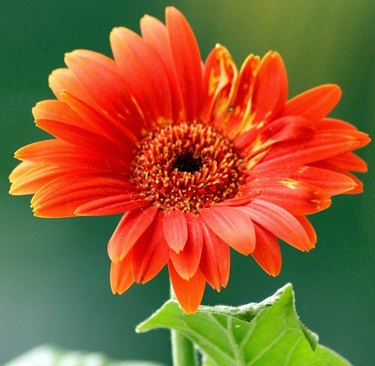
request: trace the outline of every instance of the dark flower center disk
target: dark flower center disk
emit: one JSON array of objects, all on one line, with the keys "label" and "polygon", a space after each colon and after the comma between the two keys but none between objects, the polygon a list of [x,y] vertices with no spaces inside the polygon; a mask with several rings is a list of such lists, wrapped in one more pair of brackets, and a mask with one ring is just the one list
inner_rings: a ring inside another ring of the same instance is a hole
[{"label": "dark flower center disk", "polygon": [[233,197],[237,194],[239,186],[243,183],[243,161],[237,153],[232,142],[214,129],[201,123],[196,122],[160,127],[151,132],[137,145],[130,173],[130,181],[137,186],[141,195],[152,204],[166,211],[179,209],[185,212],[198,213],[200,209]]},{"label": "dark flower center disk", "polygon": [[175,162],[172,167],[182,172],[194,173],[198,171],[202,168],[202,158],[199,156],[194,156],[193,152],[187,151],[189,152],[184,152],[180,155],[177,158]]}]

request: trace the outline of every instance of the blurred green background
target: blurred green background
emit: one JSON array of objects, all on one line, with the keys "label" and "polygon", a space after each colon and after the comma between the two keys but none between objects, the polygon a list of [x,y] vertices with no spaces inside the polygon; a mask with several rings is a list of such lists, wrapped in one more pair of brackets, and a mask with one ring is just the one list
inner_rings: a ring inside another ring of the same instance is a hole
[{"label": "blurred green background", "polygon": [[[30,197],[9,197],[7,176],[16,163],[12,153],[22,145],[45,138],[45,134],[34,127],[31,109],[36,102],[53,97],[47,86],[47,77],[52,69],[63,66],[63,53],[78,48],[92,49],[110,55],[108,36],[112,27],[122,25],[138,31],[139,18],[146,13],[164,20],[164,6],[173,4],[185,13],[195,31],[204,58],[217,42],[227,46],[239,65],[250,52],[262,55],[269,49],[279,50],[289,71],[290,96],[322,83],[337,83],[343,88],[343,99],[332,115],[355,123],[358,127],[374,136],[375,110],[375,21],[375,3],[371,0],[278,0],[189,1],[113,0],[63,0],[1,0],[0,5],[0,190],[0,364],[39,344],[52,343],[66,348],[105,352],[113,358],[134,358],[155,359],[170,364],[168,331],[161,331],[139,335],[134,334],[133,328],[168,298],[168,281],[165,271],[147,286],[136,286],[120,297],[111,295],[108,281],[109,267],[106,244],[120,217],[82,218],[58,220],[44,220],[33,217],[29,205]],[[226,303],[236,305],[263,299],[287,282],[293,282],[297,295],[297,309],[303,321],[313,330],[319,333],[321,342],[339,352],[357,365],[370,365],[375,358],[375,299],[374,286],[375,274],[374,213],[375,201],[374,166],[374,145],[359,152],[369,162],[370,172],[362,177],[365,184],[365,193],[358,196],[344,196],[336,198],[331,209],[312,218],[319,236],[318,247],[309,254],[301,253],[283,244],[283,271],[278,278],[270,278],[250,259],[233,254],[230,285],[219,294],[207,289],[204,304]]]}]

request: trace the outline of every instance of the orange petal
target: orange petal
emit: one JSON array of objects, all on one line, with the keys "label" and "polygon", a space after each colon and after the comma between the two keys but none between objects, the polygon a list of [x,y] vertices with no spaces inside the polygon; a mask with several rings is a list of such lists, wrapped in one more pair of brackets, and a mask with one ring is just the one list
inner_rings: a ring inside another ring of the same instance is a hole
[{"label": "orange petal", "polygon": [[331,203],[330,194],[316,186],[314,186],[301,180],[297,180],[289,178],[262,178],[258,179],[248,184],[249,193],[258,191],[257,198],[277,205],[289,211],[294,215],[305,215],[315,213],[329,207]]},{"label": "orange petal", "polygon": [[90,105],[95,105],[94,101],[83,88],[75,76],[72,71],[66,68],[61,68],[53,71],[50,75],[48,81],[50,87],[58,100],[60,99],[62,92],[67,92],[74,95],[79,99]]},{"label": "orange petal", "polygon": [[165,25],[156,18],[146,15],[141,20],[140,24],[143,40],[156,51],[164,66],[169,83],[170,88],[173,118],[174,122],[182,121],[186,121],[186,114],[185,114],[183,98],[180,87],[177,80],[176,70],[175,70],[167,31]]},{"label": "orange petal", "polygon": [[199,48],[193,32],[189,24],[183,14],[174,7],[166,7],[166,24],[170,45],[174,66],[179,86],[183,99],[186,121],[194,121],[200,116],[201,104],[202,69],[201,58]]},{"label": "orange petal", "polygon": [[254,224],[256,235],[256,246],[254,252],[251,254],[256,261],[269,275],[273,276],[277,276],[281,270],[282,258],[279,244],[275,236],[260,226],[256,224]]},{"label": "orange petal", "polygon": [[314,129],[310,125],[309,121],[299,116],[289,116],[277,119],[269,123],[258,129],[254,128],[238,136],[235,140],[235,144],[239,151],[249,157],[267,149],[276,143],[289,141],[294,142],[298,141],[301,142],[310,140],[314,133]]},{"label": "orange petal", "polygon": [[355,183],[355,187],[352,189],[345,192],[345,194],[358,194],[363,192],[363,184],[361,180],[352,174],[347,172],[343,172],[346,176],[352,179]]},{"label": "orange petal", "polygon": [[346,175],[326,169],[322,169],[317,167],[307,166],[303,166],[294,172],[289,172],[288,177],[292,179],[302,180],[315,186],[319,187],[331,195],[335,195],[347,192],[351,190],[356,187],[356,182],[352,179]]},{"label": "orange petal", "polygon": [[303,143],[298,142],[281,144],[273,147],[267,155],[263,158],[262,163],[254,167],[254,172],[258,173],[268,171],[277,170],[280,166],[292,168],[329,158],[339,154],[354,150],[360,147],[360,142],[357,140],[356,131],[348,133],[342,133],[342,135],[319,132],[316,133],[314,137],[307,142]]},{"label": "orange petal", "polygon": [[163,219],[163,230],[166,241],[171,249],[177,253],[181,252],[184,248],[187,241],[188,235],[188,230],[185,215],[181,210],[175,210],[170,212],[166,212]]},{"label": "orange petal", "polygon": [[140,36],[128,29],[123,27],[112,30],[110,37],[111,45],[115,60],[124,81],[140,107],[149,126],[161,125],[171,121],[172,114],[171,105],[171,98],[168,80],[164,67],[154,49],[147,45]]},{"label": "orange petal", "polygon": [[[360,131],[355,128],[349,128],[345,125],[340,127],[337,122],[335,123],[328,123],[330,124],[322,123],[316,123],[316,129],[319,134],[327,134],[336,136],[350,137],[354,139],[358,142],[358,148],[362,147],[367,145],[371,140],[368,135],[368,134]],[[327,120],[329,119],[324,119],[320,122]]]},{"label": "orange petal", "polygon": [[324,160],[329,164],[337,167],[341,169],[357,172],[363,172],[361,173],[367,172],[368,168],[367,169],[367,164],[363,159],[351,152],[346,152]]},{"label": "orange petal", "polygon": [[9,180],[12,184],[13,183],[19,179],[21,177],[26,174],[28,174],[28,172],[38,167],[38,164],[33,162],[27,161],[23,161],[16,166],[10,174],[9,176]]},{"label": "orange petal", "polygon": [[125,213],[108,243],[108,254],[112,261],[116,263],[122,260],[129,252],[137,241],[152,223],[158,210],[155,206],[150,206],[149,208],[136,210]]},{"label": "orange petal", "polygon": [[43,100],[45,101],[38,102],[32,110],[33,115],[38,125],[38,121],[54,121],[70,125],[84,129],[91,132],[95,132],[96,131],[86,120],[81,117],[75,112],[64,102],[59,100]]},{"label": "orange petal", "polygon": [[61,95],[62,100],[68,104],[73,110],[89,123],[96,132],[109,140],[113,148],[116,148],[121,151],[132,149],[137,140],[136,136],[122,124],[115,122],[99,113],[89,105],[78,99],[73,95],[63,92]]},{"label": "orange petal", "polygon": [[348,122],[344,121],[334,118],[325,117],[316,122],[315,125],[316,129],[322,130],[326,129],[331,130],[329,129],[343,130],[347,130],[358,131],[358,129],[352,124]]},{"label": "orange petal", "polygon": [[[33,194],[39,189],[47,183],[55,179],[64,175],[73,173],[78,174],[82,171],[81,170],[74,169],[67,167],[63,168],[54,166],[40,165],[33,163],[25,161],[20,164],[15,168],[10,177],[12,184],[10,190],[10,194],[17,195]],[[28,167],[27,171],[25,167]]]},{"label": "orange petal", "polygon": [[68,168],[95,169],[99,169],[105,171],[112,170],[110,171],[126,172],[131,164],[127,159],[120,159],[108,152],[106,161],[102,159],[103,155],[100,150],[98,151],[90,150],[80,146],[76,146],[57,139],[40,141],[27,145],[15,152],[15,157],[20,160],[26,160],[40,164],[55,165]]},{"label": "orange petal", "polygon": [[201,270],[210,285],[218,291],[220,291],[221,287],[226,287],[229,279],[230,267],[230,253],[229,246],[216,235],[207,225],[203,224],[203,228],[204,242],[200,267]]},{"label": "orange petal", "polygon": [[238,73],[237,68],[230,54],[224,47],[219,45],[209,54],[205,63],[203,79],[202,108],[201,120],[207,123],[212,121],[215,126],[220,128],[223,123],[224,117],[228,112],[228,109],[232,102],[233,96],[236,89],[236,82]]},{"label": "orange petal", "polygon": [[282,113],[283,116],[294,115],[298,115],[306,118],[312,121],[318,121],[330,113],[340,100],[341,96],[341,90],[337,85],[331,84],[326,84],[311,89],[300,94],[287,102]]},{"label": "orange petal", "polygon": [[83,204],[99,198],[104,198],[108,199],[112,196],[116,196],[120,194],[126,193],[135,188],[121,177],[114,175],[95,172],[76,172],[74,173],[60,175],[55,179],[50,181],[41,187],[35,194],[31,202],[35,215],[41,217],[67,217],[75,215],[75,211],[79,206]]},{"label": "orange petal", "polygon": [[104,111],[104,114],[111,117],[114,122],[122,124],[134,134],[138,137],[141,136],[141,131],[145,126],[145,122],[139,110],[139,108],[134,102],[128,90],[119,73],[115,62],[111,59],[99,53],[86,50],[76,50],[65,55],[65,61],[68,66],[84,89],[90,96],[95,101],[94,105],[99,112]]},{"label": "orange petal", "polygon": [[170,261],[168,267],[171,281],[174,292],[176,297],[184,312],[187,314],[195,313],[198,309],[203,297],[206,282],[204,277],[200,270],[197,271],[193,277],[188,280],[181,278],[173,266],[173,265]]},{"label": "orange petal", "polygon": [[346,170],[340,168],[334,165],[327,163],[327,159],[315,163],[313,164],[314,168],[322,168],[325,170],[332,171],[337,174],[341,176],[345,177],[345,179],[350,180],[351,184],[350,187],[341,193],[350,194],[355,194],[363,192],[363,183],[355,176]]},{"label": "orange petal", "polygon": [[234,249],[242,254],[247,255],[253,251],[255,247],[255,234],[253,224],[249,216],[242,211],[241,209],[223,205],[218,205],[200,210],[200,215],[207,226],[220,238]]},{"label": "orange petal", "polygon": [[172,262],[175,269],[182,278],[186,280],[190,279],[197,271],[199,267],[202,252],[203,242],[202,225],[200,217],[192,214],[185,214],[188,231],[188,236],[186,244],[181,252],[177,254],[174,250],[170,250],[170,257]]},{"label": "orange petal", "polygon": [[125,212],[130,211],[141,208],[148,207],[149,203],[140,195],[135,193],[122,193],[114,195],[108,194],[104,197],[96,198],[90,200],[90,201],[80,205],[74,212],[75,215],[80,216],[97,216],[108,215],[121,214]]},{"label": "orange petal", "polygon": [[169,258],[169,250],[163,234],[161,214],[158,214],[155,219],[155,224],[150,226],[139,239],[132,250],[132,271],[134,280],[138,283],[146,283],[158,274],[167,263]]},{"label": "orange petal", "polygon": [[113,294],[122,294],[135,282],[132,276],[131,265],[132,256],[130,252],[123,260],[117,263],[111,263],[110,274],[110,281],[111,287]]},{"label": "orange petal", "polygon": [[263,201],[259,199],[255,199],[244,208],[243,209],[251,216],[252,220],[284,241],[302,251],[307,251],[313,248],[316,242],[311,240],[303,227],[300,223],[291,213],[280,207],[269,202]]},{"label": "orange petal", "polygon": [[[91,131],[76,125],[72,123],[63,121],[38,118],[36,121],[36,125],[40,128],[54,136],[71,144],[92,150],[101,151],[102,155],[116,155],[122,159],[126,156],[130,156],[133,151],[132,146],[122,145],[121,149],[118,147],[112,145],[111,141],[94,131]],[[40,111],[34,113],[41,115]]]},{"label": "orange petal", "polygon": [[288,91],[286,70],[281,56],[276,52],[269,52],[262,58],[256,77],[253,95],[253,113],[255,114],[254,121],[254,125],[260,124],[273,119],[283,108],[286,101]]},{"label": "orange petal", "polygon": [[313,226],[308,219],[304,216],[295,216],[295,217],[303,227],[308,236],[310,240],[310,242],[315,243],[317,242],[317,236],[315,230]]},{"label": "orange petal", "polygon": [[252,108],[253,107],[252,102],[255,78],[260,64],[260,58],[251,54],[247,58],[241,67],[235,99],[233,103],[232,110],[226,127],[231,137],[235,138],[239,133],[243,133],[247,131],[252,127],[254,116]]}]

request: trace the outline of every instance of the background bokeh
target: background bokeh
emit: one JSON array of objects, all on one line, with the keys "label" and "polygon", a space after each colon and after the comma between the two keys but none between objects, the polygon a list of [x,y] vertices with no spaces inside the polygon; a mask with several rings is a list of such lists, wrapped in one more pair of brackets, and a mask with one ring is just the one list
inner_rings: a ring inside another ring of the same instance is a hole
[{"label": "background bokeh", "polygon": [[[134,358],[155,359],[170,364],[168,332],[163,330],[141,335],[134,334],[133,328],[167,299],[169,290],[165,271],[148,285],[131,288],[123,297],[112,296],[108,281],[109,262],[106,251],[106,244],[120,217],[112,217],[45,220],[34,218],[29,207],[30,197],[8,197],[8,174],[16,164],[12,153],[22,145],[45,138],[45,134],[34,127],[31,108],[37,101],[53,97],[47,86],[47,77],[52,69],[63,66],[63,54],[73,49],[86,48],[110,54],[108,35],[113,26],[124,25],[138,31],[139,18],[147,13],[164,20],[164,6],[173,4],[183,11],[194,29],[204,58],[217,42],[225,45],[240,64],[250,52],[262,55],[269,49],[279,50],[288,68],[291,96],[311,87],[328,82],[337,83],[343,88],[343,99],[332,115],[353,122],[361,129],[374,136],[375,112],[375,75],[374,70],[375,48],[375,3],[371,0],[248,0],[218,1],[74,0],[0,0],[0,312],[0,364],[39,344],[52,343],[66,348],[105,352],[113,358]],[[365,183],[365,193],[358,196],[344,196],[336,198],[331,209],[312,218],[319,236],[318,247],[309,254],[301,253],[283,244],[283,272],[278,278],[270,278],[250,259],[233,254],[230,285],[219,294],[207,289],[203,303],[211,305],[222,303],[237,305],[262,299],[287,282],[293,282],[297,295],[297,311],[309,328],[319,333],[321,342],[341,353],[356,365],[369,365],[375,358],[375,295],[374,291],[375,257],[374,209],[375,205],[375,162],[374,145],[358,153],[368,161],[371,172],[361,177]]]}]

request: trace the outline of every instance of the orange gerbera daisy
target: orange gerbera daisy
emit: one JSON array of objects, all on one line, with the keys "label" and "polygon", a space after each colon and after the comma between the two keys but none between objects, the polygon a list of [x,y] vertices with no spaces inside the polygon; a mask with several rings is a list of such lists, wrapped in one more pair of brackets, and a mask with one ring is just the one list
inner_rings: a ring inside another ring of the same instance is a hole
[{"label": "orange gerbera daisy", "polygon": [[123,293],[134,283],[146,283],[167,265],[175,294],[185,313],[195,312],[201,301],[207,281],[217,291],[227,285],[230,269],[230,247],[244,255],[251,255],[268,274],[275,276],[281,271],[281,257],[278,238],[302,251],[307,251],[314,247],[316,240],[314,229],[305,216],[327,208],[334,194],[362,192],[362,183],[348,171],[365,172],[367,166],[353,151],[367,144],[370,138],[347,122],[326,117],[339,101],[342,92],[337,85],[321,85],[287,101],[287,77],[283,62],[278,52],[269,52],[261,59],[253,54],[247,58],[239,71],[227,50],[221,45],[216,46],[203,64],[195,37],[184,16],[172,6],[166,9],[166,25],[147,15],[141,21],[142,37],[126,28],[115,28],[109,36],[115,60],[91,51],[77,50],[66,55],[67,68],[55,70],[49,78],[50,85],[57,99],[39,102],[33,110],[37,126],[51,134],[54,138],[27,145],[16,152],[16,158],[22,161],[11,174],[11,194],[34,194],[31,202],[35,215],[41,217],[58,217],[124,214],[109,242],[108,250],[111,261],[111,286],[114,293]]}]

